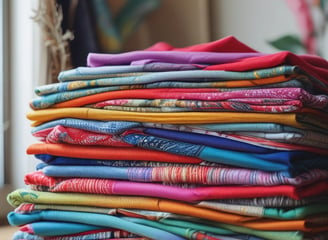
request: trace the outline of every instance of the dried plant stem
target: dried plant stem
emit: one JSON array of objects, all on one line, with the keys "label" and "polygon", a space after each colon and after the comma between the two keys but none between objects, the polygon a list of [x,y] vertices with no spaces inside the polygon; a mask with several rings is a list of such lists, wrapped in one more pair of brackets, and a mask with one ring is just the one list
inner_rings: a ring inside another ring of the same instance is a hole
[{"label": "dried plant stem", "polygon": [[33,19],[36,22],[40,25],[44,40],[44,42],[48,52],[48,75],[50,79],[47,80],[47,84],[48,83],[58,82],[57,77],[59,72],[67,69],[72,68],[69,45],[69,41],[73,39],[73,34],[69,31],[63,32],[61,26],[63,16],[61,7],[57,5],[55,0],[40,0],[38,8],[35,12]]}]

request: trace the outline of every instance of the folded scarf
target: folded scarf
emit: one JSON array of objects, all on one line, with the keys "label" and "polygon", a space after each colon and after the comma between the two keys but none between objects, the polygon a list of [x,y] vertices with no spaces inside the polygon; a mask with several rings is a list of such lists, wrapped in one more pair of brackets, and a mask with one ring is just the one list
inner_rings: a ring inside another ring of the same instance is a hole
[{"label": "folded scarf", "polygon": [[[12,212],[8,214],[8,219],[11,225],[20,225],[30,223],[37,221],[56,221],[61,222],[89,224],[102,227],[107,227],[121,229],[126,231],[131,232],[139,236],[143,236],[151,238],[160,239],[172,239],[182,240],[183,238],[165,231],[159,229],[137,224],[117,217],[108,215],[92,213],[83,213],[68,211],[69,212],[61,211],[46,211],[31,213],[27,215],[19,214]],[[32,229],[34,233],[38,229]],[[33,225],[28,226],[33,228]]]},{"label": "folded scarf", "polygon": [[173,163],[190,163],[197,164],[201,162],[201,160],[193,157],[181,156],[174,154],[169,153],[150,150],[141,149],[133,147],[129,148],[125,147],[121,148],[117,147],[85,146],[74,145],[60,144],[48,144],[37,143],[30,145],[27,149],[27,154],[48,154],[57,156],[61,156],[77,158],[86,158],[104,160],[122,160],[145,161],[170,162]]},{"label": "folded scarf", "polygon": [[178,80],[162,81],[138,84],[134,82],[129,83],[126,77],[126,84],[124,81],[115,83],[111,83],[114,81],[110,78],[101,78],[93,80],[78,80],[66,82],[44,85],[36,87],[34,92],[38,95],[41,96],[58,92],[71,91],[79,89],[113,86],[120,86],[127,89],[140,88],[158,88],[166,86],[172,88],[259,88],[267,86],[272,87],[282,85],[282,86],[295,84],[301,86],[311,92],[312,88],[310,80],[308,77],[302,75],[288,76],[283,75],[257,79],[235,80],[231,80],[205,79],[198,79],[199,81],[184,79]]},{"label": "folded scarf", "polygon": [[[324,150],[317,147],[300,146],[295,144],[279,143],[262,138],[246,136],[244,132],[273,133],[295,133],[302,137],[298,141],[306,140],[309,138],[322,140],[324,135],[318,132],[290,127],[285,125],[270,123],[235,123],[209,124],[193,125],[189,124],[183,125],[161,124],[124,121],[101,121],[72,118],[63,118],[44,123],[31,129],[33,134],[39,132],[48,128],[52,128],[58,125],[85,130],[97,133],[116,134],[120,134],[129,129],[146,127],[145,132],[157,136],[161,136],[172,139],[175,134],[186,135],[185,141],[197,143],[191,140],[201,139],[201,142],[205,142],[209,146],[233,150],[262,153],[283,150],[302,150],[312,152],[320,152],[324,153]],[[236,132],[240,133],[237,136]]]},{"label": "folded scarf", "polygon": [[98,133],[116,134],[120,134],[129,129],[135,128],[142,127],[142,122],[126,121],[101,121],[84,119],[72,118],[62,118],[47,122],[36,127],[32,128],[32,134],[45,129],[54,127],[58,125],[63,125],[61,126],[85,130]]},{"label": "folded scarf", "polygon": [[171,124],[193,124],[216,123],[252,123],[257,122],[282,124],[298,128],[313,128],[327,131],[328,127],[327,124],[321,119],[327,119],[327,114],[325,114],[307,109],[299,113],[255,113],[233,112],[209,112],[205,114],[201,112],[177,113],[151,113],[131,112],[106,110],[87,108],[70,107],[66,108],[44,109],[30,112],[26,115],[29,120],[34,121],[34,126],[39,125],[45,122],[61,118],[79,118],[84,119],[109,121],[113,120],[118,121],[130,121],[147,122]]},{"label": "folded scarf", "polygon": [[[114,231],[106,230],[97,230],[89,231],[73,234],[60,235],[50,236],[46,235],[53,231],[57,228],[60,228],[60,224],[62,225],[67,224],[67,226],[74,225],[78,225],[75,223],[69,223],[47,222],[43,221],[41,222],[35,222],[30,224],[24,225],[20,228],[21,230],[15,233],[12,239],[15,240],[64,240],[92,240],[96,239],[101,240],[149,240],[149,238],[139,237],[124,237],[127,236],[135,236],[135,234],[128,233],[125,231],[118,230]],[[32,232],[33,231],[40,233],[40,235],[32,234],[26,231]],[[51,224],[58,225],[51,229]],[[58,230],[57,234],[60,232]]]},{"label": "folded scarf", "polygon": [[[22,202],[30,203],[34,203],[76,205],[96,206],[114,208],[135,208],[156,211],[164,211],[184,215],[195,217],[200,217],[204,219],[219,222],[260,230],[275,230],[286,231],[295,230],[315,232],[327,230],[327,226],[321,226],[322,222],[310,227],[306,224],[307,220],[292,220],[276,221],[254,219],[254,217],[248,217],[215,211],[210,209],[196,207],[185,203],[163,199],[141,197],[119,196],[111,196],[91,194],[63,193],[59,193],[39,192],[30,190],[18,189],[8,195],[7,199],[12,205],[18,207]],[[80,216],[76,218],[84,221],[89,221]],[[116,222],[116,224],[120,224],[120,222]],[[118,225],[114,225],[111,227],[115,227]],[[40,214],[35,217],[38,218]]]},{"label": "folded scarf", "polygon": [[[211,135],[192,133],[188,132],[171,130],[167,129],[153,128],[144,128],[143,132],[150,135],[175,140],[192,143],[205,145],[213,147],[242,151],[251,152],[255,151],[260,151],[257,147],[244,143],[244,144],[221,137]],[[328,147],[328,140],[325,134],[313,131],[309,131],[301,129],[289,128],[284,132],[283,130],[279,132],[263,132],[258,129],[254,131],[250,130],[239,132],[234,132],[232,128],[229,132],[237,135],[244,136],[253,136],[259,138],[268,139],[281,142],[292,143],[314,146],[324,148]],[[232,147],[227,147],[222,143],[228,143],[226,144]],[[261,152],[265,152],[262,147]],[[241,147],[245,145],[245,148]]]},{"label": "folded scarf", "polygon": [[33,133],[33,136],[37,138],[40,141],[48,143],[63,143],[83,145],[92,145],[105,146],[126,147],[131,147],[132,145],[127,143],[122,140],[123,136],[121,135],[102,134],[74,128],[59,126],[53,128],[49,128]]},{"label": "folded scarf", "polygon": [[211,52],[192,52],[186,51],[182,54],[178,51],[151,51],[143,50],[141,51],[133,51],[124,53],[116,54],[93,53],[89,53],[87,59],[87,65],[92,67],[96,67],[110,65],[128,65],[133,62],[137,62],[142,64],[152,62],[180,63],[185,64],[213,64],[235,62],[242,59],[258,56],[262,56],[267,54],[252,52],[246,52],[242,53],[236,52],[232,53],[226,52],[227,53]]},{"label": "folded scarf", "polygon": [[[242,71],[247,71],[255,69],[267,68],[282,65],[297,65],[307,73],[313,76],[317,86],[327,92],[327,87],[324,86],[328,77],[328,62],[324,59],[318,56],[312,55],[297,55],[290,52],[280,52],[272,54],[267,54],[263,56],[242,59],[238,61],[224,64],[211,65],[203,69],[210,70]],[[241,52],[256,53],[257,51],[251,48],[234,37],[232,35],[216,41],[179,48],[177,48],[166,43],[157,43],[145,50],[158,51],[178,51],[182,52],[189,51],[197,51],[204,52],[202,51],[219,52]]]},{"label": "folded scarf", "polygon": [[[68,165],[91,166],[101,166],[124,167],[153,167],[182,166],[186,166],[186,164],[193,166],[195,166],[195,163],[181,163],[167,162],[153,161],[131,160],[106,160],[87,158],[69,157],[61,156],[57,156],[49,154],[34,154],[35,157],[43,162],[38,165],[37,168],[40,169],[44,167],[43,164],[47,163],[53,165],[61,165],[59,166]],[[221,164],[202,162],[196,162],[201,165],[208,166],[221,166]]]},{"label": "folded scarf", "polygon": [[262,99],[264,104],[263,105],[259,104],[246,103],[245,101],[234,100],[226,101],[200,101],[186,100],[164,99],[166,100],[158,99],[149,100],[147,99],[118,99],[116,100],[109,101],[88,105],[88,107],[95,108],[99,108],[111,110],[138,112],[185,112],[202,111],[206,112],[213,111],[228,111],[232,112],[236,111],[251,112],[267,112],[271,113],[276,112],[297,112],[304,106],[300,101],[296,100],[288,101],[274,100],[270,103],[271,100]]},{"label": "folded scarf", "polygon": [[231,186],[213,186],[187,187],[172,186],[153,183],[146,183],[107,179],[91,178],[58,178],[46,176],[41,172],[33,172],[25,176],[25,184],[35,186],[40,186],[47,191],[56,192],[74,192],[115,195],[131,195],[156,197],[190,202],[214,199],[245,198],[267,197],[274,196],[286,196],[295,199],[299,199],[319,195],[323,195],[327,193],[328,182],[324,180],[316,182],[310,185],[299,187],[288,185],[266,186],[241,186],[237,185]]},{"label": "folded scarf", "polygon": [[[105,101],[119,99],[171,99],[220,101],[227,100],[242,101],[242,99],[255,99],[256,102],[258,98],[268,99],[301,100],[305,107],[327,110],[328,100],[328,96],[324,95],[313,95],[300,88],[278,88],[237,90],[231,91],[221,91],[220,89],[208,88],[189,89],[187,88],[169,88],[147,89],[138,89],[122,90],[118,87],[101,87],[103,88],[81,89],[72,91],[55,93],[43,96],[33,99],[30,105],[33,109],[43,109],[54,105],[57,107],[74,107]],[[75,101],[83,99],[79,105]]]},{"label": "folded scarf", "polygon": [[[58,74],[58,78],[59,82],[62,82],[78,80],[89,80],[102,78],[121,77],[125,76],[142,75],[146,74],[148,72],[157,72],[176,71],[180,71],[197,70],[206,66],[191,64],[187,64],[165,63],[149,63],[142,65],[123,65],[113,66],[91,67],[79,67],[72,69],[62,71]],[[56,84],[51,86],[58,86]]]},{"label": "folded scarf", "polygon": [[142,134],[143,132],[148,135],[156,136],[188,143],[199,144],[205,145],[210,147],[252,153],[280,152],[278,150],[268,149],[258,146],[229,139],[217,136],[202,134],[183,132],[161,129],[143,128],[133,129],[117,134],[98,133],[98,132],[89,131],[79,128],[66,127],[59,125],[54,125],[56,126],[47,128],[37,131],[33,131],[32,135],[40,141],[48,143],[65,143],[83,145],[103,145],[121,147],[127,147],[132,146],[129,142],[125,142],[125,136],[132,133],[137,133]]},{"label": "folded scarf", "polygon": [[[74,81],[68,81],[35,87],[35,93],[38,95],[43,95],[51,93],[76,90],[77,89],[88,88],[92,88],[104,86],[113,86],[136,85],[170,81],[179,81],[190,83],[195,82],[199,83],[204,82],[215,82],[226,81],[231,82],[232,85],[236,85],[235,81],[245,80],[252,81],[253,80],[261,85],[262,80],[265,84],[274,83],[278,81],[285,81],[290,78],[285,75],[292,75],[294,76],[300,72],[296,66],[280,66],[280,67],[265,69],[260,69],[255,71],[245,72],[213,71],[200,71],[202,70],[158,72],[148,73],[132,73],[127,76],[121,76],[121,74],[114,75],[110,73],[108,77],[106,77],[106,73],[103,72],[103,68],[100,68],[101,73],[99,75],[89,74],[84,75],[80,72],[96,72],[98,68],[79,68],[74,71],[79,72],[80,79],[76,76]],[[59,73],[59,78],[63,75],[67,75],[66,71]],[[75,70],[67,70],[70,72]]]},{"label": "folded scarf", "polygon": [[75,165],[67,166],[45,165],[40,169],[45,175],[53,177],[73,177],[96,178],[117,179],[134,181],[149,182],[178,183],[203,184],[210,185],[228,185],[232,184],[251,185],[264,185],[268,186],[273,185],[280,185],[285,184],[299,186],[307,185],[319,180],[328,179],[328,170],[314,169],[299,175],[293,178],[286,177],[283,173],[277,172],[269,173],[271,172],[260,171],[240,168],[224,167],[219,167],[190,165],[184,166],[150,167],[121,167],[99,166],[83,166]]},{"label": "folded scarf", "polygon": [[[207,232],[227,236],[236,237],[239,239],[244,239],[245,235],[252,235],[262,237],[266,239],[281,239],[282,234],[287,237],[290,233],[292,238],[299,239],[303,234],[302,232],[272,231],[264,231],[246,228],[244,227],[210,221],[184,215],[179,215],[166,212],[141,210],[137,209],[112,209],[95,207],[62,205],[31,204],[24,203],[14,210],[15,212],[22,213],[27,213],[39,210],[58,210],[71,211],[88,212],[110,214],[132,217],[136,217],[155,221],[169,225],[183,227],[188,226],[193,229],[197,229],[199,231]],[[236,236],[239,233],[244,235]],[[249,206],[246,210],[250,210]]]}]

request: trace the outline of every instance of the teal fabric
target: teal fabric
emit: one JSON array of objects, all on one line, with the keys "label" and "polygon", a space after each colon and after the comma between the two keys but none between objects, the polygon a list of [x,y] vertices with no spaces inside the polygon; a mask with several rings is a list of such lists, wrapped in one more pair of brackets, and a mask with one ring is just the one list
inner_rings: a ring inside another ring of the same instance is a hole
[{"label": "teal fabric", "polygon": [[[11,225],[15,225],[17,226],[37,221],[52,221],[67,222],[88,224],[103,227],[108,227],[120,229],[133,233],[137,235],[151,238],[156,239],[162,239],[181,240],[185,239],[165,231],[158,229],[134,223],[114,216],[103,214],[81,212],[65,211],[60,211],[48,210],[46,211],[35,212],[28,214],[21,214],[13,212],[8,214],[8,220]],[[35,234],[39,234],[36,231]]]}]

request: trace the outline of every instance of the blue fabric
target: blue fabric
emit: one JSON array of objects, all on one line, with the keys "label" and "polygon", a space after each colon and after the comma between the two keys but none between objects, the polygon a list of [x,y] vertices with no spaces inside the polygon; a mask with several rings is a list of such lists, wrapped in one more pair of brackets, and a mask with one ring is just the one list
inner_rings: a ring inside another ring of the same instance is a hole
[{"label": "blue fabric", "polygon": [[127,180],[129,179],[128,170],[128,169],[123,167],[119,167],[91,166],[84,167],[74,166],[46,166],[42,168],[42,170],[46,176],[51,176],[74,177],[84,177],[101,178],[120,179]]},{"label": "blue fabric", "polygon": [[[174,164],[176,165],[178,163],[155,162],[147,161],[143,161],[135,160],[137,161],[125,160],[107,160],[89,159],[73,158],[67,157],[63,157],[46,154],[38,154],[33,156],[37,157],[36,158],[46,163],[53,165],[71,165],[92,166],[103,166],[124,167],[136,167],[141,166],[139,167],[150,166],[166,166],[169,164]],[[39,165],[38,167],[39,169],[44,167],[44,165]]]},{"label": "blue fabric", "polygon": [[12,240],[44,240],[44,238],[40,236],[32,234],[26,233],[28,232],[17,231],[17,233],[16,231],[12,237]]},{"label": "blue fabric", "polygon": [[93,132],[111,134],[119,134],[129,129],[134,128],[140,127],[143,125],[142,124],[138,122],[122,121],[106,121],[88,120],[73,118],[63,118],[56,120],[50,121],[33,128],[32,133],[40,131],[45,129],[54,127],[58,125],[80,129],[81,129]]},{"label": "blue fabric", "polygon": [[[158,229],[134,223],[115,216],[103,214],[92,213],[84,212],[64,211],[46,210],[47,211],[35,212],[27,214],[22,214],[14,212],[10,212],[7,217],[10,224],[17,226],[34,222],[39,221],[50,221],[67,222],[87,224],[109,228],[107,227],[113,228],[122,229],[140,236],[143,236],[154,239],[162,239],[181,240],[185,239],[165,231]],[[38,233],[35,228],[33,233],[38,234]],[[59,229],[56,233],[60,234]]]},{"label": "blue fabric", "polygon": [[196,127],[213,131],[224,132],[244,132],[242,131],[251,132],[268,132],[273,133],[288,132],[292,131],[293,132],[298,132],[302,131],[302,130],[285,125],[283,125],[275,123],[217,123],[219,124],[214,123],[213,124],[209,124],[191,125]]},{"label": "blue fabric", "polygon": [[28,224],[31,226],[35,233],[39,235],[46,236],[55,236],[73,234],[89,231],[103,229],[103,227],[96,226],[92,225],[76,223],[65,222],[45,221],[42,221],[38,222],[33,222]]},{"label": "blue fabric", "polygon": [[258,146],[225,138],[214,136],[202,134],[183,132],[179,131],[154,128],[145,128],[143,131],[147,134],[151,135],[170,139],[178,141],[188,142],[189,143],[206,145],[207,146],[217,148],[231,150],[246,152],[251,153],[249,152],[256,153],[265,153],[272,152],[272,149]]},{"label": "blue fabric", "polygon": [[131,73],[140,72],[162,72],[169,71],[190,70],[194,70],[199,69],[200,65],[198,67],[194,64],[189,64],[167,63],[163,63],[160,62],[156,63],[149,63],[142,65],[129,65],[113,66],[91,67],[78,67],[74,69],[66,70],[59,73],[58,79],[60,82],[76,80],[87,79],[94,79],[113,76],[113,74]]},{"label": "blue fabric", "polygon": [[205,146],[175,141],[157,137],[144,135],[140,134],[129,134],[124,137],[124,141],[134,145],[142,148],[155,150],[168,152],[181,155],[193,157],[197,157],[201,159],[206,161],[235,166],[262,170],[267,171],[288,171],[289,169],[288,164],[281,163],[277,162],[272,162],[264,160],[252,155],[246,153],[214,148]]}]

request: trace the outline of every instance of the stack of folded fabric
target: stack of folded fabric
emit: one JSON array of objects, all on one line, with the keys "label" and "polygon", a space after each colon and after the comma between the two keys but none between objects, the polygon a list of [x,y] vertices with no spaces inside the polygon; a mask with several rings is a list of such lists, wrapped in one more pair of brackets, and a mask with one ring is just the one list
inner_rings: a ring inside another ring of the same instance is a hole
[{"label": "stack of folded fabric", "polygon": [[165,43],[158,43],[148,49],[117,54],[100,54],[90,53],[87,60],[88,66],[61,72],[58,77],[59,83],[37,87],[36,92],[39,96],[31,102],[32,111],[26,116],[33,122],[32,134],[42,142],[30,145],[26,152],[41,160],[35,171],[26,175],[25,182],[29,187],[25,189],[19,189],[9,194],[8,200],[16,209],[8,215],[9,223],[21,227],[14,239],[156,239],[160,240],[183,239],[291,239],[328,239],[328,87],[328,62],[316,56],[296,55],[289,52],[266,54],[255,51],[231,36],[217,41],[181,48],[175,48]]}]

